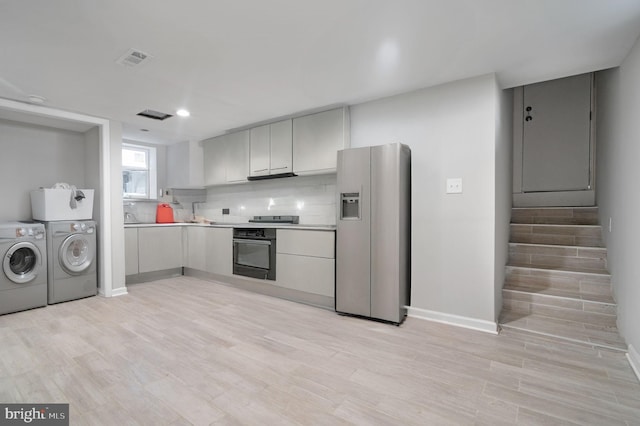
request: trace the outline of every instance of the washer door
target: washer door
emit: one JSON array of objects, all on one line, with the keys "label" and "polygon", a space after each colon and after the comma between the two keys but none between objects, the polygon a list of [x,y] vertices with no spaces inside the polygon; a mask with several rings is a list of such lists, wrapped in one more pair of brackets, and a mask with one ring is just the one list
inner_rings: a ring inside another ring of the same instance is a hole
[{"label": "washer door", "polygon": [[7,252],[4,257],[3,264],[3,269],[5,274],[8,279],[15,283],[21,284],[30,282],[37,277],[37,266],[41,264],[40,253],[37,247],[32,242],[19,242],[12,246]]},{"label": "washer door", "polygon": [[91,265],[95,255],[88,239],[84,234],[72,234],[64,240],[59,249],[59,256],[60,264],[67,273],[74,275],[80,274],[87,270]]}]

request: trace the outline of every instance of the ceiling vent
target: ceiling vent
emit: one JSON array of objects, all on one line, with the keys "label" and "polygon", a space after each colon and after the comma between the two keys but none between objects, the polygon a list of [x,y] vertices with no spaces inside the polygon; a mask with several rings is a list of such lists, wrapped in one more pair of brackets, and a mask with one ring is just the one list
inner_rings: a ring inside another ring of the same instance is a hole
[{"label": "ceiling vent", "polygon": [[152,58],[152,56],[139,50],[133,49],[129,49],[125,54],[116,60],[117,64],[134,67],[140,64],[147,61]]},{"label": "ceiling vent", "polygon": [[171,117],[173,115],[149,109],[145,109],[147,110],[142,111],[137,114],[139,116],[146,117],[152,119],[159,120],[161,121]]}]

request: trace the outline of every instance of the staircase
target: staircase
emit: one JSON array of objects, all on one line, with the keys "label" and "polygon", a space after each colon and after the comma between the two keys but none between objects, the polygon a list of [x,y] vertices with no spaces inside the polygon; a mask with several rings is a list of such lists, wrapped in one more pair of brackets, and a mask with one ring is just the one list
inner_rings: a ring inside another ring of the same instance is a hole
[{"label": "staircase", "polygon": [[616,305],[613,299],[610,278],[607,268],[607,252],[602,240],[602,232],[598,222],[598,207],[559,207],[555,208],[513,208],[512,215],[509,256],[503,293],[503,308],[499,321],[501,329],[509,329],[555,337],[578,343],[617,350],[626,350],[626,345],[619,335],[616,325]]}]

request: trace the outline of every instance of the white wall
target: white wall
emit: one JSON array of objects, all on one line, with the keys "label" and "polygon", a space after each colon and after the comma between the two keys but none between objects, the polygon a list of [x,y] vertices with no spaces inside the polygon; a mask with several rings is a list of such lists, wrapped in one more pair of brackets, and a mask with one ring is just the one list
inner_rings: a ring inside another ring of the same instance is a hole
[{"label": "white wall", "polygon": [[[640,209],[640,193],[637,188],[640,181],[640,170],[638,163],[640,156],[640,121],[637,116],[640,109],[640,41],[638,41],[620,67],[597,74],[597,190],[601,221],[608,251],[608,267],[612,276],[615,298],[618,303],[618,326],[627,343],[637,350],[640,349],[640,263],[637,258],[640,227],[638,216]],[[608,219],[612,217],[612,231],[608,231]]]},{"label": "white wall", "polygon": [[495,201],[495,267],[494,271],[495,311],[495,318],[498,319],[502,306],[502,293],[506,272],[505,266],[508,260],[508,256],[512,202],[512,197],[513,139],[513,90],[497,90],[496,97],[497,101],[496,120],[496,140]]},{"label": "white wall", "polygon": [[[496,206],[505,200],[496,201],[496,157],[500,158],[501,165],[498,169],[503,173],[505,148],[502,142],[497,153],[496,144],[497,84],[494,75],[486,75],[358,105],[351,107],[351,147],[369,146],[395,142],[407,144],[412,150],[412,275],[411,307],[426,317],[495,331],[496,311],[500,309],[495,306],[496,266],[495,230],[497,225]],[[445,194],[446,178],[463,178],[463,194]],[[510,173],[505,178],[510,186]]]},{"label": "white wall", "polygon": [[110,140],[108,141],[110,150],[111,186],[111,208],[110,212],[111,218],[111,228],[110,232],[111,242],[112,279],[111,290],[114,295],[126,294],[125,277],[124,226],[124,219],[122,199],[122,125],[118,122],[110,121]]},{"label": "white wall", "polygon": [[85,187],[85,134],[70,131],[5,120],[0,120],[0,181],[0,198],[3,202],[0,212],[0,221],[30,220],[32,216],[31,212],[30,191],[42,187],[50,187],[59,182],[64,182],[81,187]]}]

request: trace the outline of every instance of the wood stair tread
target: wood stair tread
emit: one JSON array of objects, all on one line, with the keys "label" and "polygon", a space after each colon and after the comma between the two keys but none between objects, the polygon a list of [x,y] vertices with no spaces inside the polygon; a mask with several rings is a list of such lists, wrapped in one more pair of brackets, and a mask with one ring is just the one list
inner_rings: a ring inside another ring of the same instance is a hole
[{"label": "wood stair tread", "polygon": [[614,304],[616,303],[611,295],[586,294],[575,291],[551,288],[543,288],[518,284],[514,284],[506,283],[503,290],[542,295],[570,299],[574,299],[582,301],[607,304]]},{"label": "wood stair tread", "polygon": [[584,273],[604,275],[609,275],[609,273],[606,269],[600,268],[586,268],[563,266],[553,266],[539,265],[531,266],[530,264],[514,262],[511,261],[505,266],[510,267],[515,267],[537,269],[542,270],[559,271],[580,273]]},{"label": "wood stair tread", "polygon": [[507,310],[503,310],[499,322],[500,327],[514,329],[536,334],[558,338],[587,345],[592,346],[624,351],[626,350],[626,344],[619,334],[617,328],[613,327],[599,327],[594,325],[548,317],[538,314],[525,314]]},{"label": "wood stair tread", "polygon": [[518,265],[507,264],[506,267],[514,269],[527,270],[537,271],[570,275],[582,275],[598,277],[610,277],[609,271],[599,272],[575,271],[563,269],[558,269],[546,268]]}]

